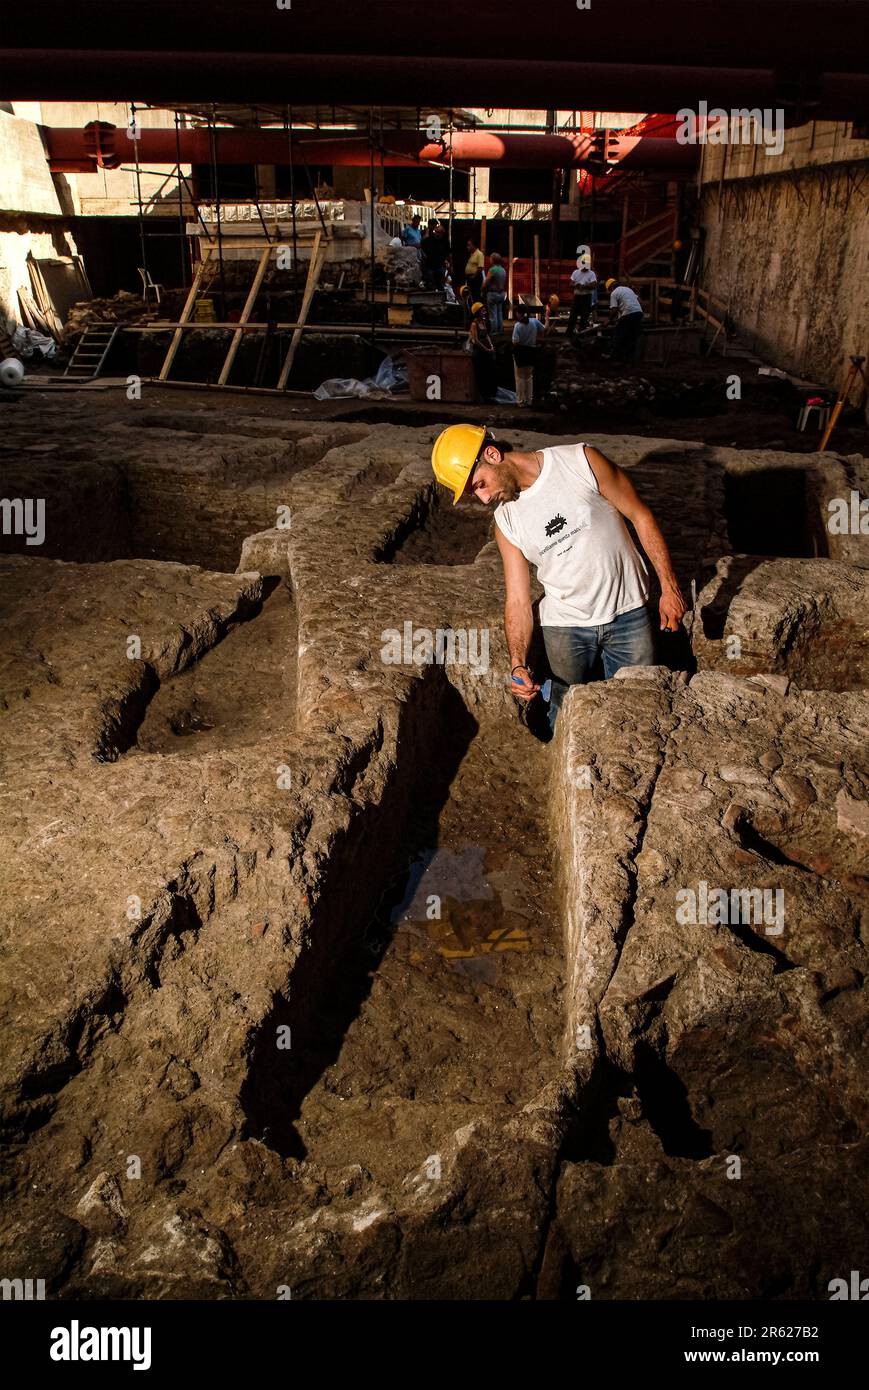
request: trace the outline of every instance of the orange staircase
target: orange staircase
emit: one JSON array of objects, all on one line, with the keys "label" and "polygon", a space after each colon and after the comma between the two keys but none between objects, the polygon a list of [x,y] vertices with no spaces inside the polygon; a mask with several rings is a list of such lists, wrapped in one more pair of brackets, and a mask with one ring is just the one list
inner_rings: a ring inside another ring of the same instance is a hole
[{"label": "orange staircase", "polygon": [[654,216],[623,233],[619,246],[619,274],[631,276],[642,272],[646,275],[663,278],[672,278],[675,271],[675,256],[674,245],[678,232],[678,204],[674,198],[671,204]]}]

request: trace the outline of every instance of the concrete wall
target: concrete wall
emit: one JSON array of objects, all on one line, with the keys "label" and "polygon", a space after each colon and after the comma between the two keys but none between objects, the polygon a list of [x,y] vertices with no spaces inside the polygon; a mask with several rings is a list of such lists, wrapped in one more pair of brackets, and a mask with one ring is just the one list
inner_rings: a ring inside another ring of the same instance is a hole
[{"label": "concrete wall", "polygon": [[[124,167],[112,170],[100,169],[92,173],[57,176],[55,181],[68,192],[63,210],[74,215],[132,216],[138,214],[134,143],[123,141],[129,147],[123,151]],[[83,102],[12,103],[16,117],[26,115],[46,126],[63,127],[83,127],[90,121],[99,120],[115,125],[123,132],[129,125],[131,110],[129,103]],[[177,180],[167,166],[163,171],[140,172],[141,193],[151,215],[159,214],[162,209],[175,218],[178,214]],[[137,108],[136,119],[141,128],[170,128],[174,126],[174,116],[168,111],[148,111]],[[189,177],[190,165],[182,165],[182,171]],[[39,115],[32,114],[38,105]],[[51,179],[46,166],[46,176]]]},{"label": "concrete wall", "polygon": [[782,153],[767,155],[763,145],[705,146],[701,174],[701,221],[706,234],[702,284],[726,302],[743,338],[765,359],[796,374],[833,386],[842,382],[850,353],[869,353],[869,141],[850,139],[850,124],[812,123],[785,133]]},{"label": "concrete wall", "polygon": [[[18,288],[32,290],[27,261],[30,255],[38,259],[76,254],[76,246],[65,219],[76,215],[137,217],[138,213],[136,178],[133,167],[82,174],[52,175],[48,166],[39,126],[83,126],[93,120],[104,120],[126,131],[131,111],[128,103],[65,103],[15,102],[11,113],[0,110],[0,319],[21,322]],[[178,219],[177,181],[168,167],[160,172],[141,174],[141,190],[148,216],[166,215]],[[142,127],[172,127],[174,118],[168,111],[136,111],[137,120]],[[134,145],[129,141],[129,163],[134,164]],[[182,171],[188,175],[190,166],[182,166]]]},{"label": "concrete wall", "polygon": [[31,121],[0,111],[0,212],[20,214],[24,213],[59,216],[62,210],[57,191],[50,173],[38,127]]}]

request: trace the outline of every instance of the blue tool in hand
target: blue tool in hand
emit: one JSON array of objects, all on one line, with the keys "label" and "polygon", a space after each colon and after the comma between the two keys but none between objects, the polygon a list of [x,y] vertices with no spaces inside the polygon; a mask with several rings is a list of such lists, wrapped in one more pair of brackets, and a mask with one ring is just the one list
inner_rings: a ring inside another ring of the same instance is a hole
[{"label": "blue tool in hand", "polygon": [[[551,688],[552,684],[551,679],[547,679],[540,688],[538,693],[542,697],[544,701],[549,702],[551,694]],[[522,678],[514,676],[511,677],[512,683],[524,686],[527,684]]]}]

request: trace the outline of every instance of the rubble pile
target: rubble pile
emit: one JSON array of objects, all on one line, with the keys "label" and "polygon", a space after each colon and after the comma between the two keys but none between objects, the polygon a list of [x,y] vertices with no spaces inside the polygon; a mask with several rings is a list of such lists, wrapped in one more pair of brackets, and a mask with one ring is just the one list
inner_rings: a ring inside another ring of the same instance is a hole
[{"label": "rubble pile", "polygon": [[590,402],[597,406],[618,405],[627,402],[652,402],[656,396],[656,388],[647,378],[635,376],[613,377],[586,370],[584,366],[562,355],[558,362],[547,399],[549,404],[563,407],[580,402]]},{"label": "rubble pile", "polygon": [[65,347],[74,345],[91,324],[111,322],[116,324],[147,323],[166,316],[164,309],[158,311],[145,305],[140,295],[122,290],[110,298],[97,298],[76,302],[71,308],[61,336],[61,345]]}]

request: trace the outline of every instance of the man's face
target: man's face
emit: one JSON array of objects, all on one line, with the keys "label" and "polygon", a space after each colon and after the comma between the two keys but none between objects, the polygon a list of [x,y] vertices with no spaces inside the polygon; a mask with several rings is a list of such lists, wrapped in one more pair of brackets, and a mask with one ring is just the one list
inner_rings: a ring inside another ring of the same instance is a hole
[{"label": "man's face", "polygon": [[[474,470],[469,486],[469,490],[477,500],[487,505],[496,505],[514,500],[519,494],[520,490],[509,468],[505,465],[497,451],[487,449]],[[486,456],[491,455],[491,459]]]}]

